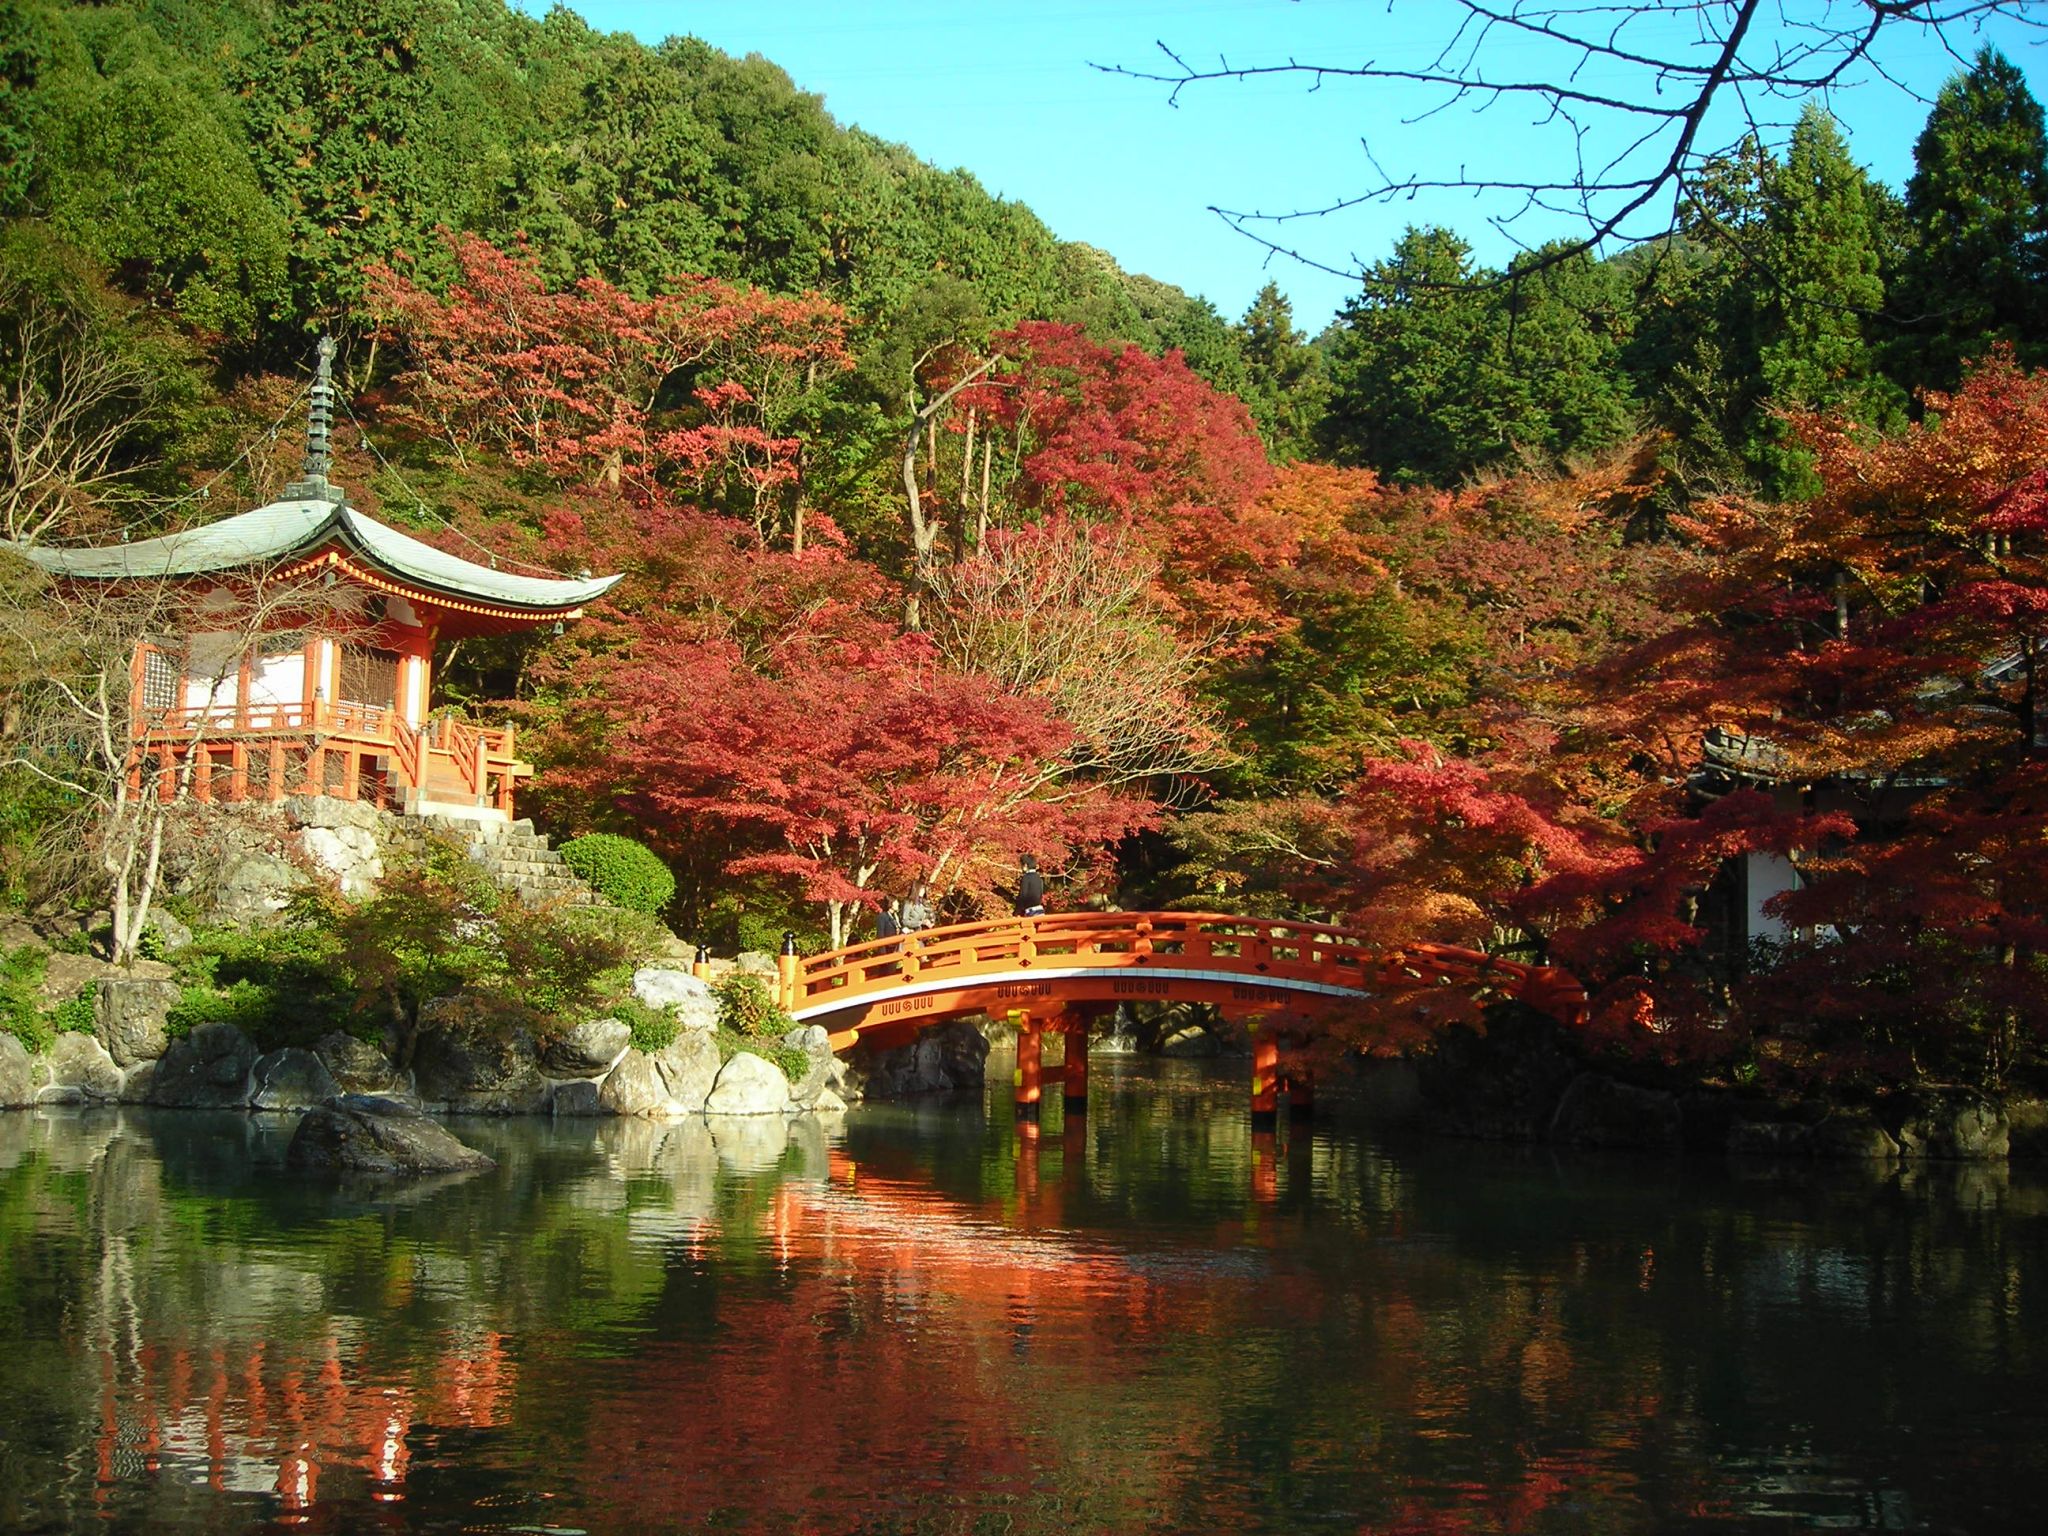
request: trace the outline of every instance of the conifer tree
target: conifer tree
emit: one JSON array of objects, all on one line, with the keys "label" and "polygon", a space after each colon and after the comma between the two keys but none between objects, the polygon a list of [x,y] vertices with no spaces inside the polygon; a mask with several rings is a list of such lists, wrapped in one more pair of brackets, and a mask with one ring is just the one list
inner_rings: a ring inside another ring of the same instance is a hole
[{"label": "conifer tree", "polygon": [[1765,208],[1757,244],[1761,260],[1752,291],[1758,314],[1757,372],[1766,410],[1753,424],[1752,453],[1767,489],[1780,496],[1804,493],[1812,484],[1804,452],[1792,441],[1777,411],[1800,408],[1838,409],[1869,427],[1897,419],[1901,403],[1896,388],[1877,375],[1866,330],[1883,306],[1884,290],[1871,184],[1852,158],[1834,119],[1817,105],[1808,105],[1794,130],[1785,161],[1767,174]]},{"label": "conifer tree", "polygon": [[2048,267],[2048,135],[2044,135],[2043,111],[2017,67],[1989,46],[1979,53],[1971,68],[1944,85],[1915,148],[1916,171],[1907,185],[1906,208],[1913,237],[1890,309],[1903,326],[1894,369],[1909,387],[1954,388],[1966,358],[1981,355],[1993,341],[2012,342],[2023,362],[2038,361],[2048,350],[2048,303],[2041,294]]},{"label": "conifer tree", "polygon": [[1238,331],[1248,376],[1244,399],[1275,458],[1287,462],[1308,455],[1312,429],[1325,404],[1327,390],[1321,355],[1294,325],[1290,301],[1273,282],[1266,283],[1240,321]]}]

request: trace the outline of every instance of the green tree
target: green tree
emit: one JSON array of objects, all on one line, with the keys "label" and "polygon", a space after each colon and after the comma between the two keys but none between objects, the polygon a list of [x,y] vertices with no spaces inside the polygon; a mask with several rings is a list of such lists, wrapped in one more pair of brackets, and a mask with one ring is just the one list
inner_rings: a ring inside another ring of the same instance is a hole
[{"label": "green tree", "polygon": [[1610,268],[1581,255],[1546,262],[1544,251],[1505,275],[1473,265],[1468,245],[1445,229],[1409,229],[1390,258],[1367,271],[1363,295],[1346,308],[1330,350],[1331,402],[1319,434],[1321,447],[1343,463],[1372,467],[1389,479],[1447,484],[1481,469],[1531,456],[1558,461],[1617,442],[1631,427],[1635,402],[1619,358],[1629,330],[1624,291]]},{"label": "green tree", "polygon": [[306,325],[334,326],[356,310],[367,264],[421,256],[436,223],[451,222],[454,211],[439,197],[443,177],[462,174],[460,167],[436,163],[427,123],[433,89],[422,35],[435,18],[428,0],[280,0],[267,44],[254,59],[243,87],[251,149],[260,178],[284,211],[290,237],[294,316]]},{"label": "green tree", "polygon": [[1816,104],[1807,106],[1794,130],[1784,162],[1766,173],[1764,210],[1757,236],[1758,263],[1750,278],[1758,341],[1756,366],[1764,407],[1753,420],[1749,450],[1769,493],[1780,497],[1805,493],[1814,485],[1808,459],[1775,412],[1799,407],[1839,410],[1865,425],[1879,427],[1897,419],[1903,403],[1895,386],[1878,374],[1867,330],[1884,304],[1879,215],[1867,175],[1854,163],[1834,119]]},{"label": "green tree", "polygon": [[1290,302],[1274,282],[1265,284],[1238,324],[1239,344],[1248,376],[1242,396],[1273,456],[1282,462],[1301,458],[1309,454],[1314,426],[1327,404],[1327,386],[1321,354],[1294,325]]},{"label": "green tree", "polygon": [[1912,238],[1890,306],[1904,328],[1896,350],[1902,383],[1953,390],[1965,361],[1998,340],[2016,344],[2023,362],[2039,362],[2048,336],[2048,302],[2042,295],[2048,264],[2048,144],[2041,107],[2016,66],[1987,46],[1970,67],[1943,86],[1915,148],[1915,172],[1907,184],[1905,205]]}]

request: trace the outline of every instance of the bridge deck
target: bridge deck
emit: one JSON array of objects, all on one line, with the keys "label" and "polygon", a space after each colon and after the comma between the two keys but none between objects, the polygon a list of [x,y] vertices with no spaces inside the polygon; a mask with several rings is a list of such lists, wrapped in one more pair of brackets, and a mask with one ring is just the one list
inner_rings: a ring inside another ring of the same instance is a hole
[{"label": "bridge deck", "polygon": [[785,957],[782,1003],[799,1021],[826,1026],[837,1049],[863,1039],[884,1043],[907,1038],[933,1021],[965,1014],[1023,1009],[1044,1016],[1070,1005],[1149,1001],[1205,1001],[1244,1015],[1277,1010],[1300,1011],[1437,982],[1483,987],[1517,997],[1573,1023],[1584,1014],[1584,992],[1568,974],[1445,945],[1420,944],[1386,952],[1344,927],[1210,913],[1152,912],[1060,914],[953,926],[850,946],[809,958]]}]

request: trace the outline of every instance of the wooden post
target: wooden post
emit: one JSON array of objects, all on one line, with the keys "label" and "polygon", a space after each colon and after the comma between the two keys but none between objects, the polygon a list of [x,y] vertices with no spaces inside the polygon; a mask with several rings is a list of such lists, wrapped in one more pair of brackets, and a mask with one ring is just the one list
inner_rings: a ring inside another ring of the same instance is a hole
[{"label": "wooden post", "polygon": [[1254,1131],[1272,1130],[1276,1123],[1277,1039],[1269,1028],[1254,1024],[1252,1038],[1253,1058],[1251,1092],[1251,1121]]},{"label": "wooden post", "polygon": [[793,931],[785,931],[782,937],[781,951],[778,957],[778,976],[781,1006],[786,1011],[793,1012],[798,1005],[797,958],[795,935]]},{"label": "wooden post", "polygon": [[192,750],[196,755],[192,779],[192,787],[195,800],[202,804],[211,803],[212,771],[213,767],[212,754],[209,746],[194,744]]},{"label": "wooden post", "polygon": [[1289,1120],[1297,1122],[1313,1119],[1315,1101],[1313,1076],[1306,1068],[1293,1067],[1289,1071],[1286,1078]]},{"label": "wooden post", "polygon": [[1013,1075],[1013,1092],[1016,1118],[1020,1123],[1030,1122],[1034,1128],[1040,1112],[1043,1064],[1042,1059],[1043,1034],[1041,1021],[1026,1009],[1013,1014],[1018,1026],[1017,1063]]},{"label": "wooden post", "polygon": [[1068,1026],[1063,1034],[1063,1092],[1065,1112],[1070,1116],[1086,1114],[1088,1094],[1088,1042],[1089,1020],[1086,1014],[1071,1015]]},{"label": "wooden post", "polygon": [[238,739],[230,745],[230,799],[238,804],[248,799],[247,747],[245,742]]},{"label": "wooden post", "polygon": [[344,750],[343,761],[343,777],[341,789],[341,798],[352,802],[358,799],[360,783],[360,755],[351,747]]},{"label": "wooden post", "polygon": [[269,745],[267,799],[274,804],[284,797],[285,754],[282,739],[273,738]]}]

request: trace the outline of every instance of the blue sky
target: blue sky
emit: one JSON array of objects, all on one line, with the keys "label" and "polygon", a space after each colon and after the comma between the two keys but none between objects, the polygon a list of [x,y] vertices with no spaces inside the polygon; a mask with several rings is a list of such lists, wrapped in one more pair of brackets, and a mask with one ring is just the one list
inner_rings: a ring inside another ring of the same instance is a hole
[{"label": "blue sky", "polygon": [[[1104,74],[1090,65],[1160,66],[1162,41],[1196,63],[1271,64],[1294,60],[1422,64],[1447,40],[1458,9],[1446,0],[1010,0],[579,0],[573,7],[599,29],[630,31],[648,42],[687,32],[737,56],[758,52],[780,65],[843,123],[856,124],[943,167],[965,167],[993,192],[1028,204],[1059,236],[1104,247],[1123,265],[1203,295],[1234,319],[1269,277],[1292,297],[1301,326],[1318,330],[1356,285],[1264,252],[1209,212],[1210,205],[1275,212],[1320,204],[1357,187],[1367,174],[1361,137],[1390,173],[1428,178],[1467,169],[1506,179],[1546,179],[1569,159],[1561,128],[1539,126],[1529,105],[1505,104],[1480,113],[1458,106],[1417,121],[1440,97],[1384,83],[1330,81],[1317,91],[1297,76],[1199,87],[1170,106],[1165,87]],[[1507,237],[1488,229],[1487,214],[1504,210],[1449,193],[1288,225],[1283,238],[1335,267],[1379,258],[1409,222],[1444,222],[1463,233],[1487,260],[1504,260],[1514,246],[1569,232],[1561,218],[1526,218]],[[1832,99],[1857,158],[1883,180],[1902,187],[1927,107],[1897,86],[1868,77]],[[1878,62],[1907,88],[1928,98],[1958,64],[1925,35],[1901,30]],[[2043,34],[2006,22],[1990,33],[2042,92]],[[1490,51],[1494,78],[1552,72],[1540,46]],[[1784,0],[1792,17],[1820,12],[1824,0]]]}]

